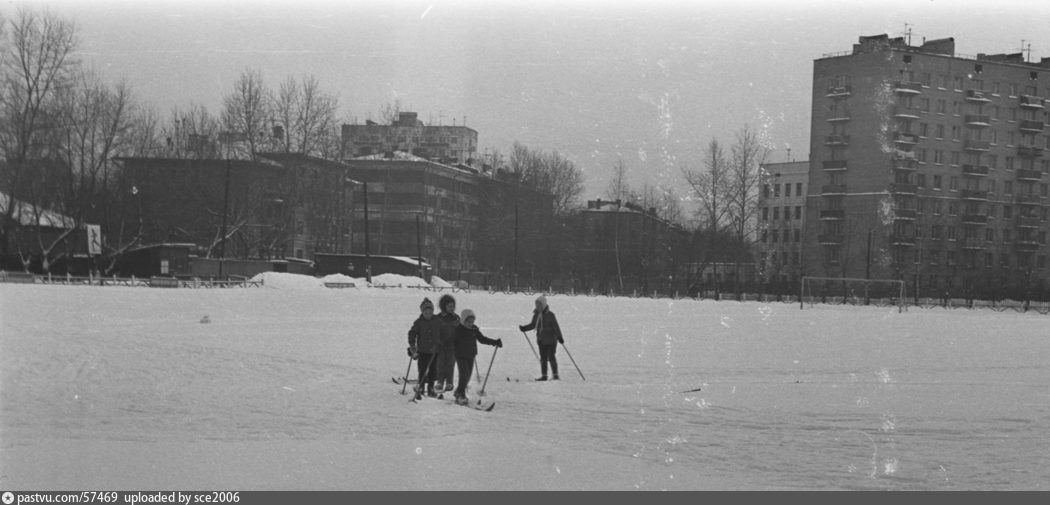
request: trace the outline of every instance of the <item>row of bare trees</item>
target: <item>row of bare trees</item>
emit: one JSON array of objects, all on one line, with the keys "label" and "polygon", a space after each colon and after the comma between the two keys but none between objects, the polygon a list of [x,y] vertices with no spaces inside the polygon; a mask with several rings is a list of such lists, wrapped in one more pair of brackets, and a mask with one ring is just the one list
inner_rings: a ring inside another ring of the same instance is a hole
[{"label": "row of bare trees", "polygon": [[[267,86],[260,70],[246,69],[223,97],[223,109],[217,114],[198,104],[173,109],[165,120],[151,106],[138,101],[125,81],[109,82],[74,57],[80,47],[77,24],[46,9],[23,7],[8,18],[0,17],[0,193],[0,255],[6,268],[29,268],[31,260],[41,262],[33,267],[45,270],[84,244],[77,244],[84,223],[102,223],[106,229],[103,254],[112,257],[137,243],[141,229],[124,219],[128,196],[124,194],[113,160],[122,156],[253,159],[256,151],[301,152],[331,160],[339,155],[338,99],[311,76],[287,77],[275,90]],[[60,215],[72,220],[57,226],[36,226]]]},{"label": "row of bare trees", "polygon": [[[734,289],[739,289],[741,257],[748,258],[756,233],[759,191],[763,178],[761,167],[767,160],[772,150],[762,140],[758,132],[746,125],[735,133],[734,142],[727,148],[715,138],[711,140],[704,151],[703,168],[682,167],[682,173],[691,190],[691,196],[697,204],[696,254],[695,261],[699,266],[697,274],[710,268],[713,272],[719,264],[734,264],[733,278],[737,280]],[[713,288],[717,293],[722,289],[716,272]]]}]

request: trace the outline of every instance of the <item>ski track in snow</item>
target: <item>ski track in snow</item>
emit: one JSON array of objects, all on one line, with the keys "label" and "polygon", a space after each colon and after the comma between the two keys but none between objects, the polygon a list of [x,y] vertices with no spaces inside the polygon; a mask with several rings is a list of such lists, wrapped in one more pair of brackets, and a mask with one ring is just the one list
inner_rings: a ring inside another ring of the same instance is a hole
[{"label": "ski track in snow", "polygon": [[[588,380],[583,381],[562,347],[557,352],[561,382],[534,383],[540,367],[516,325],[529,321],[533,296],[456,292],[457,308],[475,310],[482,332],[505,343],[494,362],[484,398],[499,404],[488,414],[429,399],[414,405],[389,378],[404,373],[406,334],[424,295],[436,301],[438,293],[407,288],[186,290],[0,285],[0,470],[15,488],[147,487],[194,488],[215,479],[188,457],[214,444],[231,450],[227,464],[244,463],[241,473],[222,473],[231,488],[424,489],[1044,489],[1050,480],[1050,393],[1050,345],[1045,338],[1045,316],[913,309],[900,315],[880,308],[818,307],[801,311],[792,306],[751,303],[549,296],[571,352]],[[60,449],[87,446],[99,453],[57,473],[47,473]],[[174,482],[156,479],[149,448],[169,447]],[[429,476],[414,481],[390,481],[381,470],[409,466]],[[441,454],[466,449],[471,470],[444,468]],[[269,459],[300,451],[304,470],[291,472]],[[494,348],[479,344],[478,364],[484,373]],[[131,468],[118,475],[100,469],[126,460]],[[468,397],[476,403],[480,385],[472,379]]]}]

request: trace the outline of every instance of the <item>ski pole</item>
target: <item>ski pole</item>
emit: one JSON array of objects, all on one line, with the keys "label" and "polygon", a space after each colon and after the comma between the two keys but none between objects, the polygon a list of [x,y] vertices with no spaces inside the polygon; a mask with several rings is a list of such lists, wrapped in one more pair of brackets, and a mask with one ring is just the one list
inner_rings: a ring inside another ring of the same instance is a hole
[{"label": "ski pole", "polygon": [[480,371],[478,367],[477,361],[475,359],[475,363],[476,381],[480,383],[482,381]]},{"label": "ski pole", "polygon": [[568,356],[573,363],[581,377],[584,381],[586,380],[572,356],[568,349],[565,346],[564,342],[561,342],[562,346]]},{"label": "ski pole", "polygon": [[533,352],[535,357],[536,357],[537,361],[540,361],[540,358],[534,346],[533,346],[526,333],[523,331],[522,333]]},{"label": "ski pole", "polygon": [[[479,396],[484,396],[487,383],[495,357],[499,347],[495,347],[493,353],[491,360],[490,358],[490,363],[488,367],[482,387],[479,393]],[[478,404],[480,404],[482,400],[478,399]]]},{"label": "ski pole", "polygon": [[[428,380],[430,370],[433,363],[438,354],[439,353],[434,353],[431,357],[430,361],[425,369],[420,381],[415,389],[417,395],[422,393],[422,389],[424,385],[424,381]],[[415,403],[415,395],[411,401]]]},{"label": "ski pole", "polygon": [[412,362],[414,360],[412,356],[409,356],[408,366],[406,369],[403,388],[401,393],[402,395],[406,394],[407,386],[409,379],[408,375],[410,371]]}]

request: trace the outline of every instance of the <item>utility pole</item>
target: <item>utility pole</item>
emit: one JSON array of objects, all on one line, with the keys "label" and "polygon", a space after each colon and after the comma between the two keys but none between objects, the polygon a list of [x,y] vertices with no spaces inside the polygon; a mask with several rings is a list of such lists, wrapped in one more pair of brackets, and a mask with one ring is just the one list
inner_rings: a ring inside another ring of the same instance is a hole
[{"label": "utility pole", "polygon": [[364,223],[365,227],[365,264],[366,282],[371,283],[372,278],[371,274],[370,253],[370,244],[369,240],[370,235],[369,224],[368,200],[367,181],[363,181],[363,186]]},{"label": "utility pole", "polygon": [[225,257],[225,246],[227,231],[227,222],[229,198],[230,184],[231,162],[228,156],[226,162],[224,200],[220,242],[220,255],[218,273],[220,280],[223,278],[223,265]]}]

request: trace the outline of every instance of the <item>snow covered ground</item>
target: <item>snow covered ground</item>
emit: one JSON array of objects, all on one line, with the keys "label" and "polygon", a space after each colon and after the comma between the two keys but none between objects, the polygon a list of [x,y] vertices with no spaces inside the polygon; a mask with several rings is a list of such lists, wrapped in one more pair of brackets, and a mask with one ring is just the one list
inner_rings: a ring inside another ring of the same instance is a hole
[{"label": "snow covered ground", "polygon": [[[874,490],[1047,489],[1050,484],[1050,316],[1007,312],[877,308],[701,301],[549,296],[571,352],[587,379],[583,382],[562,347],[558,349],[561,382],[535,383],[540,367],[517,326],[529,321],[534,296],[458,292],[458,309],[474,309],[484,334],[506,342],[495,358],[485,396],[498,404],[489,414],[435,399],[413,404],[390,379],[406,372],[406,333],[425,295],[436,301],[441,293],[409,287],[329,289],[315,279],[269,274],[264,288],[208,290],[0,284],[0,489],[322,489],[573,490],[844,489]],[[479,366],[484,374],[494,348],[480,345]],[[480,384],[467,394],[476,401]]]}]

